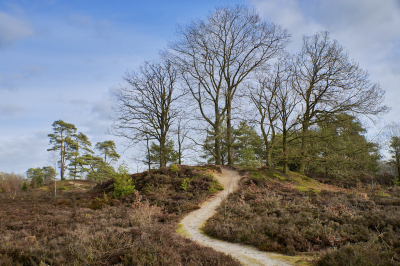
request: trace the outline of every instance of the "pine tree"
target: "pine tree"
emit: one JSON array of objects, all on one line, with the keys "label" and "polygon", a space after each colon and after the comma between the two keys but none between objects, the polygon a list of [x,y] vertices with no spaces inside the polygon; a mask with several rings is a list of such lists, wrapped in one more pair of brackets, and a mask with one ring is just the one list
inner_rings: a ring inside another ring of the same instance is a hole
[{"label": "pine tree", "polygon": [[50,139],[50,144],[55,145],[47,151],[60,151],[60,170],[61,180],[66,179],[64,178],[66,167],[66,163],[68,151],[68,147],[70,147],[73,143],[72,136],[76,133],[76,129],[75,125],[67,123],[61,120],[57,120],[52,124],[54,133],[52,134],[47,134]]}]

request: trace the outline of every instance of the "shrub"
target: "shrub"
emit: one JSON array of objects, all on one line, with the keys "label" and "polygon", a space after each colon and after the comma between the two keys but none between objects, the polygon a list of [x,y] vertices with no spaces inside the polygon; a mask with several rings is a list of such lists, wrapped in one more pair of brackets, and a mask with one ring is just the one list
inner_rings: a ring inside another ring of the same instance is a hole
[{"label": "shrub", "polygon": [[67,189],[65,186],[60,186],[62,187],[58,187],[58,190],[63,191]]},{"label": "shrub", "polygon": [[185,178],[181,184],[181,188],[185,191],[186,191],[190,183],[190,179],[189,178]]},{"label": "shrub", "polygon": [[377,246],[369,243],[360,245],[356,244],[348,244],[338,249],[332,249],[326,252],[317,260],[316,265],[319,266],[340,266],[345,265],[360,266],[393,265],[400,265],[392,260],[393,253],[386,250],[382,250]]},{"label": "shrub", "polygon": [[24,182],[22,188],[23,191],[27,191],[27,184],[25,180]]},{"label": "shrub", "polygon": [[126,172],[124,173],[119,173],[115,175],[114,180],[114,189],[113,196],[116,197],[120,197],[128,195],[135,191],[135,186],[131,177]]},{"label": "shrub", "polygon": [[178,172],[179,170],[178,166],[177,166],[173,164],[170,166],[171,173],[172,172]]}]

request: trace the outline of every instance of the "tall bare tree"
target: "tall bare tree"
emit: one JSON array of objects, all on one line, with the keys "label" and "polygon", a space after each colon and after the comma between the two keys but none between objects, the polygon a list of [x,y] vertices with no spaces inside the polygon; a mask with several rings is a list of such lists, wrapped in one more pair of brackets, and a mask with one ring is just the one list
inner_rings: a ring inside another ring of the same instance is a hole
[{"label": "tall bare tree", "polygon": [[254,122],[260,126],[261,133],[264,143],[267,158],[266,161],[267,166],[272,167],[272,151],[275,143],[276,131],[276,125],[278,117],[278,111],[274,102],[276,97],[278,87],[279,87],[282,81],[281,74],[282,74],[278,67],[276,72],[272,71],[259,73],[257,77],[258,83],[256,86],[252,86],[250,89],[249,97],[255,108],[257,114]]},{"label": "tall bare tree", "polygon": [[[243,6],[227,7],[219,7],[204,20],[193,21],[187,25],[178,28],[178,41],[169,44],[170,51],[167,55],[178,67],[182,73],[183,78],[193,97],[199,106],[202,118],[210,124],[214,132],[215,149],[213,155],[217,165],[221,164],[220,153],[220,127],[225,118],[227,126],[228,164],[233,164],[232,113],[232,103],[241,84],[250,77],[253,71],[264,66],[267,61],[276,56],[284,49],[290,38],[289,34],[279,26],[265,22],[253,11]],[[206,113],[207,108],[212,108],[213,113]]]},{"label": "tall bare tree", "polygon": [[126,73],[125,80],[132,86],[127,88],[121,88],[116,94],[118,104],[113,108],[115,112],[115,118],[112,133],[118,136],[124,137],[130,141],[130,144],[135,144],[140,141],[144,141],[148,137],[158,141],[160,149],[160,167],[166,166],[165,155],[165,146],[167,138],[171,125],[179,112],[175,104],[181,95],[176,88],[177,72],[170,63],[167,61],[162,63],[153,63],[145,62],[140,68],[139,73]]},{"label": "tall bare tree", "polygon": [[350,60],[343,47],[335,40],[331,42],[328,32],[319,32],[313,36],[303,37],[303,45],[301,50],[294,58],[292,63],[291,72],[294,77],[292,86],[300,100],[300,109],[302,129],[301,138],[302,143],[300,172],[304,173],[307,160],[307,144],[310,126],[317,122],[318,115],[323,113],[330,114],[334,114],[344,112],[355,114],[370,115],[375,115],[385,111],[387,107],[381,105],[384,96],[384,92],[379,85],[370,81],[368,73],[360,68],[358,64]]}]

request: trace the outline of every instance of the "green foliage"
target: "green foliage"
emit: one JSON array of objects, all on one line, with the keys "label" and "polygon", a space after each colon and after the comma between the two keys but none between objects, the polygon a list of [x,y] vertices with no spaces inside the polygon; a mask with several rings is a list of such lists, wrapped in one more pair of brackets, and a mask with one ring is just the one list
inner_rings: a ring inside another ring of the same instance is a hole
[{"label": "green foliage", "polygon": [[114,162],[120,158],[120,155],[117,153],[116,148],[115,142],[111,140],[107,140],[109,141],[99,142],[97,142],[95,148],[100,151],[101,155],[105,156],[104,157],[104,162],[108,163],[110,163]]},{"label": "green foliage", "polygon": [[46,166],[42,168],[43,174],[43,178],[45,182],[50,181],[55,179],[56,177],[56,171],[53,167],[49,166]]},{"label": "green foliage", "polygon": [[174,164],[173,163],[170,167],[171,172],[178,172],[179,170],[178,166],[177,166]]},{"label": "green foliage", "polygon": [[[165,161],[166,165],[170,164],[174,164],[178,162],[179,156],[174,147],[174,142],[171,140],[167,140],[165,144],[164,150],[165,154]],[[153,141],[150,147],[150,154],[147,154],[144,163],[148,163],[149,159],[152,165],[156,165],[158,168],[160,165],[160,157],[161,155],[160,150],[160,146],[154,142]]]},{"label": "green foliage", "polygon": [[391,196],[383,191],[379,191],[377,195],[380,197],[388,198],[392,197]]},{"label": "green foliage", "polygon": [[[234,142],[232,146],[234,151],[234,158],[233,156],[234,163],[239,165],[253,167],[259,166],[264,156],[264,147],[263,142],[261,138],[257,133],[253,126],[248,125],[246,121],[241,121],[238,127],[232,131]],[[206,162],[210,163],[214,161],[213,153],[215,152],[215,134],[213,130],[207,130],[207,136],[203,145],[204,155],[200,156],[208,161]],[[221,163],[223,164],[227,163],[226,125],[220,127],[221,159]]]},{"label": "green foliage", "polygon": [[30,186],[33,188],[39,187],[42,186],[43,180],[44,180],[44,176],[43,169],[39,168],[31,168],[27,170],[26,174],[27,178],[31,180]]},{"label": "green foliage", "polygon": [[57,188],[58,190],[63,191],[67,190],[68,189],[64,186],[61,186]]},{"label": "green foliage", "polygon": [[181,187],[182,190],[186,191],[188,187],[190,184],[191,179],[189,178],[185,178],[182,182],[180,187]]},{"label": "green foliage", "polygon": [[69,146],[67,157],[69,161],[70,161],[68,171],[69,169],[69,176],[74,179],[82,177],[83,173],[85,172],[84,165],[82,162],[82,158],[80,157],[82,150],[84,155],[85,154],[93,154],[93,151],[91,149],[91,143],[86,135],[80,132],[81,133],[75,134],[71,137],[72,141]]},{"label": "green foliage", "polygon": [[397,173],[397,179],[393,182],[395,185],[399,185],[400,169],[400,136],[393,136],[392,138],[391,136],[389,147],[390,148],[389,150],[392,155],[392,159],[391,163],[396,167]]},{"label": "green foliage", "polygon": [[68,156],[69,151],[69,147],[73,146],[74,144],[72,137],[77,131],[75,125],[67,123],[61,120],[57,120],[52,124],[54,133],[52,134],[47,134],[50,139],[50,144],[54,144],[52,148],[48,149],[48,151],[60,151],[61,171],[61,180],[64,180],[64,175],[66,167],[66,160]]},{"label": "green foliage", "polygon": [[115,171],[113,167],[106,163],[103,159],[103,158],[95,156],[88,154],[86,154],[80,157],[80,163],[84,166],[83,168],[87,173],[86,178],[90,180],[92,180],[99,183],[103,183],[105,181],[110,179],[115,175]]},{"label": "green foliage", "polygon": [[23,191],[27,191],[27,184],[25,180],[24,182],[22,188]]},{"label": "green foliage", "polygon": [[113,196],[116,197],[120,197],[128,195],[135,191],[135,187],[133,179],[130,177],[128,173],[126,168],[120,166],[119,173],[117,173],[114,177],[114,189]]},{"label": "green foliage", "polygon": [[218,191],[220,191],[224,189],[222,185],[217,181],[214,178],[210,187],[209,186],[209,191],[210,193],[214,193]]},{"label": "green foliage", "polygon": [[261,165],[261,160],[264,154],[263,147],[264,147],[263,142],[261,138],[255,130],[254,126],[248,125],[246,121],[241,121],[238,128],[233,131],[233,134],[235,138],[235,141],[233,145],[235,157],[234,158],[234,162],[239,165],[246,166],[255,167]]}]

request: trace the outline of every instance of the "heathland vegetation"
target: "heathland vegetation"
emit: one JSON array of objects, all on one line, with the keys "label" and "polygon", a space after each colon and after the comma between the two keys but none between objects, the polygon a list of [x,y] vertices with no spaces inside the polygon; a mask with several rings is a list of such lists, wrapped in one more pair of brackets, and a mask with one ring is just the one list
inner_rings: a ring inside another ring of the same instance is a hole
[{"label": "heathland vegetation", "polygon": [[[0,264],[8,265],[240,265],[233,258],[201,246],[176,234],[177,223],[186,213],[199,208],[199,204],[222,188],[212,175],[222,165],[233,167],[243,174],[239,190],[232,194],[203,228],[204,233],[224,240],[252,245],[262,250],[283,253],[319,265],[400,265],[400,200],[399,196],[400,154],[400,125],[390,124],[375,138],[368,138],[364,117],[373,120],[390,109],[382,104],[384,92],[348,54],[336,40],[331,40],[328,32],[318,32],[312,36],[304,36],[302,47],[293,54],[285,50],[292,37],[278,25],[264,21],[253,11],[243,6],[215,8],[205,19],[194,20],[178,28],[176,37],[161,54],[158,62],[144,62],[137,71],[127,72],[125,79],[128,85],[115,93],[114,122],[109,132],[125,139],[127,146],[136,147],[137,161],[149,168],[145,173],[129,174],[130,167],[124,163],[116,167],[119,156],[114,140],[99,142],[93,148],[88,136],[78,131],[75,125],[59,120],[53,123],[53,133],[49,134],[51,165],[27,169],[26,176],[0,172]],[[215,164],[207,167],[182,166],[187,163]],[[385,148],[392,157],[384,159]]]}]

